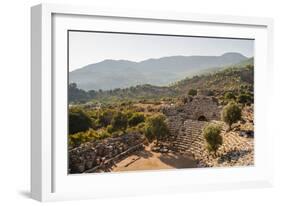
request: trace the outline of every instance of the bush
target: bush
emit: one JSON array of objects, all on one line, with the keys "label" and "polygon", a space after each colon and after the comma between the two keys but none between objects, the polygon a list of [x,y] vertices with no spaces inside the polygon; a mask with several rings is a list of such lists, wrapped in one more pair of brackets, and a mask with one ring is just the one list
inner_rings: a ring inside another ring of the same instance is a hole
[{"label": "bush", "polygon": [[145,123],[143,122],[139,124],[136,126],[127,128],[126,133],[130,133],[135,132],[142,134],[144,134],[145,127]]},{"label": "bush", "polygon": [[85,131],[92,127],[92,123],[91,119],[86,113],[81,110],[77,109],[71,109],[69,112],[69,134],[72,134],[80,132]]},{"label": "bush", "polygon": [[80,132],[73,134],[69,135],[68,139],[69,143],[72,147],[76,147],[85,142],[92,141],[90,140],[98,139],[99,137],[97,133],[97,132],[92,129],[87,130],[89,131],[84,132]]},{"label": "bush", "polygon": [[192,96],[196,96],[197,94],[197,90],[193,89],[190,89],[188,93],[188,95]]},{"label": "bush", "polygon": [[114,115],[112,120],[111,123],[112,126],[114,131],[120,130],[125,131],[127,127],[127,124],[128,120],[126,115],[121,112],[119,112]]},{"label": "bush", "polygon": [[222,120],[228,124],[229,125],[229,129],[231,129],[232,124],[237,122],[237,121],[241,119],[241,110],[237,103],[233,102],[231,102],[223,108],[222,115]]},{"label": "bush", "polygon": [[224,99],[228,101],[232,100],[236,100],[236,96],[231,92],[227,92],[226,94],[225,92]]},{"label": "bush", "polygon": [[241,93],[238,97],[238,102],[244,105],[246,104],[250,104],[253,103],[253,99],[251,95],[249,94],[248,94],[243,93],[242,95]]},{"label": "bush", "polygon": [[146,124],[143,122],[139,124],[136,126],[138,132],[141,132],[139,133],[144,134],[145,130],[145,128]]},{"label": "bush", "polygon": [[109,109],[105,109],[98,114],[98,118],[97,122],[100,127],[104,127],[108,126],[111,122],[114,115],[114,111],[113,111]]},{"label": "bush", "polygon": [[137,113],[135,113],[129,118],[128,123],[130,127],[135,126],[143,122],[144,122],[145,118],[143,114]]},{"label": "bush", "polygon": [[214,152],[216,154],[217,151],[220,146],[222,145],[223,141],[222,137],[220,133],[221,133],[221,128],[219,126],[212,124],[208,124],[203,130],[203,136],[206,141],[207,145],[207,148],[209,152]]},{"label": "bush", "polygon": [[162,115],[155,115],[150,117],[149,117],[146,123],[145,128],[145,135],[148,139],[148,140],[152,141],[155,138],[158,143],[158,140],[169,135],[169,131],[167,126],[165,122],[165,117]]},{"label": "bush", "polygon": [[114,129],[112,125],[108,125],[106,129],[107,132],[111,134],[114,132]]},{"label": "bush", "polygon": [[112,136],[104,129],[100,130],[98,133],[98,137],[96,138],[101,139],[107,138]]}]

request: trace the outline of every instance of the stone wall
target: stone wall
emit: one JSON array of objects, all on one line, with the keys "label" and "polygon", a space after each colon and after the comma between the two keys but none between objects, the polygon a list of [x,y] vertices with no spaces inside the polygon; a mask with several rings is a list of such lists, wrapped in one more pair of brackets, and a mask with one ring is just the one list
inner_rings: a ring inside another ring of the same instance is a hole
[{"label": "stone wall", "polygon": [[205,117],[208,121],[213,120],[219,120],[220,118],[220,110],[217,99],[213,97],[203,96],[197,96],[189,100],[185,105],[184,103],[183,108],[184,112],[187,116],[187,119],[199,120],[200,117]]},{"label": "stone wall", "polygon": [[143,145],[144,137],[138,133],[127,134],[119,137],[112,138],[108,138],[103,140],[99,140],[85,143],[80,146],[69,151],[69,173],[95,172],[101,170],[106,170],[112,164],[119,159],[126,157],[136,150],[143,149]]},{"label": "stone wall", "polygon": [[175,116],[185,119],[199,120],[203,117],[204,118],[208,121],[213,120],[219,120],[220,118],[221,108],[219,107],[217,99],[213,97],[205,96],[196,96],[194,97],[188,97],[186,102],[184,104],[180,105],[163,108],[163,112],[166,116],[170,117]]},{"label": "stone wall", "polygon": [[[169,106],[163,108],[162,111],[167,117],[166,121],[170,132],[170,137],[166,140],[174,141],[180,136],[184,134],[180,131],[186,128],[188,124],[192,125],[194,131],[196,132],[198,125],[202,130],[201,125],[204,125],[204,121],[220,120],[221,109],[218,104],[218,100],[213,97],[205,96],[196,96],[194,97],[188,97],[184,104]],[[192,130],[191,125],[188,129]]]}]

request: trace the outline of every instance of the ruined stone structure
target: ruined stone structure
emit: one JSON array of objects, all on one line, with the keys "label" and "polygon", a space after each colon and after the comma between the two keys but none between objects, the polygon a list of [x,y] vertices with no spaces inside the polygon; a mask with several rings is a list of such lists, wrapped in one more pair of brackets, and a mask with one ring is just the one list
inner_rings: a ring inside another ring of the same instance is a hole
[{"label": "ruined stone structure", "polygon": [[193,126],[193,130],[202,130],[202,128],[197,128],[196,124],[197,125],[203,125],[202,120],[203,122],[220,119],[220,115],[221,109],[218,104],[218,100],[213,97],[203,96],[198,96],[194,97],[188,97],[185,103],[181,105],[176,105],[164,108],[163,107],[163,112],[167,117],[167,124],[171,135],[170,140],[176,140],[178,135],[181,135],[180,131],[186,129],[184,128],[188,125],[187,121],[185,124],[183,123],[188,120],[193,120]]},{"label": "ruined stone structure", "polygon": [[210,155],[206,148],[205,141],[202,135],[202,129],[207,123],[194,120],[186,120],[183,125],[181,130],[179,134],[174,142],[174,147],[178,152],[190,154],[197,162],[197,167],[215,167],[238,166],[246,166],[254,164],[254,139],[252,138],[240,136],[238,132],[233,131],[227,132],[226,131],[227,126],[223,122],[217,121],[210,121],[214,124],[220,125],[222,129],[221,135],[223,136],[223,144],[217,152],[220,155],[216,156]]},{"label": "ruined stone structure", "polygon": [[88,142],[81,145],[80,146],[69,151],[69,173],[77,173],[101,171],[106,171],[111,165],[115,163],[115,161],[119,160],[128,156],[133,152],[137,150],[143,149],[143,145],[144,137],[138,133],[127,134],[122,136],[113,138],[109,138],[102,140],[97,140],[92,142]]},{"label": "ruined stone structure", "polygon": [[[192,98],[190,96],[184,104],[165,106],[161,111],[168,117],[166,119],[170,134],[166,139],[162,139],[161,143],[152,148],[153,152],[168,153],[173,152],[187,154],[193,157],[197,162],[197,167],[237,166],[254,165],[254,144],[253,135],[247,135],[251,130],[253,134],[253,107],[248,107],[243,109],[243,122],[238,123],[239,129],[226,132],[227,127],[224,122],[219,121],[221,110],[216,99],[208,96],[197,96]],[[76,148],[69,150],[69,173],[85,173],[110,171],[113,165],[131,155],[136,151],[144,149],[144,145],[145,137],[138,133],[131,133],[117,137],[94,141],[85,143]],[[202,131],[206,124],[210,123],[219,124],[222,129],[221,134],[223,137],[223,145],[219,148],[217,157],[210,155],[206,148],[205,141],[202,135]]]},{"label": "ruined stone structure", "polygon": [[[254,143],[253,138],[240,136],[241,131],[236,131],[226,132],[226,126],[223,122],[219,121],[220,117],[220,108],[216,100],[212,97],[200,96],[188,99],[188,100],[184,105],[172,106],[164,109],[163,112],[167,117],[167,122],[171,135],[171,136],[165,140],[170,142],[170,149],[176,152],[188,154],[192,156],[197,162],[199,167],[235,166],[236,165],[242,166],[253,165],[254,163]],[[206,148],[205,141],[202,135],[203,127],[209,122],[220,125],[222,129],[223,144],[218,151],[221,157],[215,157],[209,154]],[[249,125],[253,125],[253,118],[248,116],[253,113],[245,111],[243,115],[246,122],[239,126],[249,128]]]},{"label": "ruined stone structure", "polygon": [[189,119],[184,121],[181,127],[177,136],[173,142],[173,147],[176,151],[184,153],[191,153],[195,150],[201,146],[201,145],[198,143],[202,141],[202,130],[207,122],[202,121],[192,120]]},{"label": "ruined stone structure", "polygon": [[207,96],[197,96],[195,97],[188,97],[186,102],[185,103],[181,105],[177,105],[169,107],[163,108],[163,113],[167,116],[179,116],[183,118],[184,119],[189,119],[202,121],[219,120],[220,118],[220,113],[221,109],[219,106],[218,101],[216,98]]}]

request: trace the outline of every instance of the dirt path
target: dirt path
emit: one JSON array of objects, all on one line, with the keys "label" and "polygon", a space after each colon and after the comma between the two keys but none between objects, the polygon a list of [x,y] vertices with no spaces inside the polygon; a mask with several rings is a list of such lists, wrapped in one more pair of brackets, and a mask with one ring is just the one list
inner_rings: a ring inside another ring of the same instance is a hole
[{"label": "dirt path", "polygon": [[126,171],[147,170],[157,170],[161,169],[182,168],[194,168],[196,167],[196,163],[191,157],[183,155],[172,153],[166,153],[164,154],[152,152],[150,149],[150,147],[146,147],[145,150],[136,152],[135,154],[130,156],[118,163],[111,170],[117,172],[122,171]]}]

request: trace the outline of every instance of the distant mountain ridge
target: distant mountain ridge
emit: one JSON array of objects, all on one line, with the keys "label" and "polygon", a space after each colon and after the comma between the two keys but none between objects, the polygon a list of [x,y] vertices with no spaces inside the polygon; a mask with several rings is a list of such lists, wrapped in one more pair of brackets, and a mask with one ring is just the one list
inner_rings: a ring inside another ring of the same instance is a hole
[{"label": "distant mountain ridge", "polygon": [[69,83],[75,82],[79,88],[86,90],[109,90],[117,88],[124,88],[144,84],[150,84],[158,86],[164,86],[188,76],[192,76],[200,73],[209,68],[219,68],[239,63],[247,60],[248,58],[239,53],[226,53],[220,56],[176,56],[164,57],[156,59],[148,59],[140,62],[136,62],[125,60],[105,60],[101,62],[89,65],[73,71],[69,73]]}]

